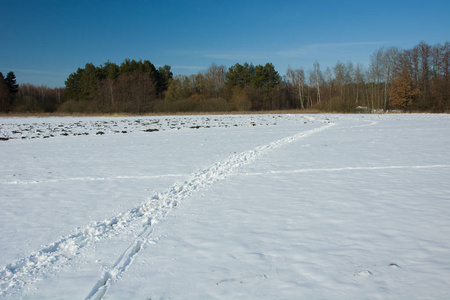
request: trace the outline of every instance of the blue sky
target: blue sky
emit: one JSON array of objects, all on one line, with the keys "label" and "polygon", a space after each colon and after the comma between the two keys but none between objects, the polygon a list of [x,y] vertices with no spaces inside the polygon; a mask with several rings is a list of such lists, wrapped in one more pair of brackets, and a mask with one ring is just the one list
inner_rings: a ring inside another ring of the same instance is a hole
[{"label": "blue sky", "polygon": [[237,63],[265,64],[270,61],[281,75],[285,75],[287,67],[311,69],[314,61],[318,61],[322,70],[335,65],[337,61],[368,64],[371,54],[382,46],[387,47],[395,46],[405,50],[411,48],[422,40],[432,45],[450,41],[450,1],[418,1],[412,0],[392,1],[263,1],[180,1],[162,0],[158,1],[36,0],[0,0],[0,70],[4,75],[11,70],[16,74],[18,83],[28,83],[53,87],[62,87],[68,75],[88,63],[100,65],[109,60],[119,64],[126,58],[148,60],[156,66],[170,65],[174,74],[195,74],[205,69],[213,63],[229,67]]}]

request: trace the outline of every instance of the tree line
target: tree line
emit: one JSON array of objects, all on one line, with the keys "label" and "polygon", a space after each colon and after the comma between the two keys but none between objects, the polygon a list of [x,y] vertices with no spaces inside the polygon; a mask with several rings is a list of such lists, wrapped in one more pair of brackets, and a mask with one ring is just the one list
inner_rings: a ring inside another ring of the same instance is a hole
[{"label": "tree line", "polygon": [[75,72],[69,75],[65,83],[66,87],[65,94],[66,103],[65,101],[59,109],[65,112],[102,112],[110,113],[115,112],[140,113],[153,112],[155,101],[163,99],[164,93],[167,89],[173,75],[168,65],[157,68],[148,60],[138,61],[127,59],[119,65],[109,62],[97,67],[90,63],[86,64],[85,68],[80,68]]},{"label": "tree line", "polygon": [[432,45],[421,42],[411,49],[401,51],[398,47],[380,48],[371,55],[369,67],[349,62],[337,62],[334,66],[321,70],[319,62],[315,62],[310,70],[288,68],[285,76],[280,76],[271,63],[263,65],[241,64],[237,63],[229,68],[213,64],[205,71],[188,76],[184,75],[174,76],[169,65],[156,68],[149,60],[139,61],[127,59],[119,65],[111,62],[98,66],[89,63],[68,76],[64,88],[52,89],[43,86],[38,87],[27,84],[16,85],[14,72],[9,72],[6,77],[0,76],[0,111],[5,112],[47,112],[80,113],[112,113],[121,112],[137,114],[156,112],[168,112],[258,111],[315,108],[323,111],[344,112],[364,111],[369,112],[378,112],[391,110],[445,112],[450,110],[450,89],[449,78],[450,43]]}]

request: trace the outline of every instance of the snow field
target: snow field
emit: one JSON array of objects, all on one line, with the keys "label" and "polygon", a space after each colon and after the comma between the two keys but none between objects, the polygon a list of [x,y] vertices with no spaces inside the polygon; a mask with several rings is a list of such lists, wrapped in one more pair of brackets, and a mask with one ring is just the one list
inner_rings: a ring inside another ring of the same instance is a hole
[{"label": "snow field", "polygon": [[[319,115],[315,116],[251,116],[229,117],[230,123],[246,125],[192,129],[186,124],[185,129],[95,136],[57,137],[52,139],[10,140],[0,145],[11,160],[4,163],[0,177],[2,213],[1,258],[4,265],[0,277],[2,297],[39,299],[58,298],[116,299],[131,298],[138,299],[181,298],[185,299],[276,298],[290,299],[305,298],[445,298],[449,296],[448,267],[450,192],[448,185],[450,163],[446,150],[450,144],[447,133],[449,118],[445,115],[406,115],[376,116]],[[46,155],[50,146],[53,155]]]},{"label": "snow field", "polygon": [[[360,299],[392,298],[397,299],[441,299],[449,297],[449,258],[447,249],[450,245],[448,213],[450,208],[449,165],[444,149],[448,142],[444,137],[447,126],[433,126],[432,120],[424,120],[433,130],[412,130],[406,134],[393,129],[385,132],[384,127],[392,129],[392,125],[382,120],[363,131],[356,127],[348,129],[354,120],[348,119],[343,126],[337,125],[307,139],[295,142],[259,158],[255,163],[243,166],[232,178],[217,183],[208,191],[189,200],[189,209],[169,215],[160,231],[167,235],[161,245],[143,253],[109,295],[115,299],[131,294],[138,299],[149,298],[220,299],[250,298],[259,299]],[[191,210],[196,212],[194,219],[190,214]],[[420,157],[413,161],[407,157]],[[387,147],[378,147],[381,142]]]},{"label": "snow field", "polygon": [[[148,212],[160,216],[165,209],[172,207],[173,202],[164,203],[164,197],[179,189],[176,185],[163,195],[159,192],[149,201],[124,213],[117,213],[117,207],[121,208],[128,199],[119,197],[111,206],[110,194],[119,192],[119,196],[139,195],[134,190],[136,180],[152,178],[152,183],[157,185],[159,177],[171,179],[184,175],[179,171],[190,167],[188,174],[204,162],[209,155],[216,161],[220,151],[240,150],[252,143],[259,142],[255,140],[242,141],[239,134],[239,119],[244,120],[250,127],[256,124],[251,116],[230,118],[225,117],[230,123],[222,127],[236,127],[238,131],[223,140],[221,130],[207,136],[195,134],[195,130],[181,134],[170,130],[165,136],[157,135],[149,144],[139,142],[148,133],[142,133],[138,136],[116,136],[112,139],[105,139],[101,136],[93,138],[79,136],[74,140],[64,137],[47,140],[21,141],[21,145],[25,144],[25,151],[17,152],[15,147],[10,147],[10,168],[6,165],[5,186],[14,190],[5,196],[14,201],[5,203],[5,206],[12,205],[11,209],[5,211],[5,224],[23,223],[13,227],[5,226],[7,232],[4,236],[5,258],[8,254],[17,255],[15,246],[20,249],[32,247],[36,249],[30,257],[20,258],[6,267],[4,285],[5,291],[16,286],[26,285],[29,280],[34,281],[39,274],[49,272],[49,268],[59,269],[68,260],[74,260],[73,256],[91,240],[97,240],[119,228],[124,232],[124,225],[137,226],[133,221]],[[15,201],[10,195],[25,190],[31,201]],[[55,188],[68,191],[66,199],[60,198],[61,194],[47,194]],[[74,233],[68,236],[60,236],[66,232],[70,232],[77,225],[88,222],[89,226],[76,229]],[[56,240],[58,236],[62,237],[42,249],[40,239]],[[136,174],[142,171],[148,174],[143,176],[113,175],[118,172]],[[121,187],[117,184],[120,179],[131,182],[134,186]],[[198,127],[190,125],[197,123],[197,118],[192,118],[190,123],[186,123],[183,117],[185,128]],[[221,150],[205,146],[209,143],[215,145],[219,140]],[[252,133],[260,132],[259,136],[265,139],[264,132],[256,128]],[[22,233],[8,232],[9,228],[19,228]],[[86,203],[79,203],[79,194],[86,197]],[[72,255],[67,255],[66,246],[71,244]],[[102,216],[110,218],[100,222],[89,222],[93,219],[101,220]],[[25,218],[17,218],[16,212],[27,214]],[[265,124],[269,125],[276,117],[270,116]],[[15,168],[17,163],[21,164],[27,162],[24,168]],[[55,224],[64,225],[50,230],[45,229],[50,228]],[[42,207],[36,200],[42,200],[47,206]],[[162,176],[152,175],[152,171],[159,173],[164,172]],[[108,184],[102,184],[103,191],[98,189],[99,182]],[[49,148],[53,149],[52,156],[48,155]],[[109,190],[109,184],[115,185],[114,189]],[[66,209],[71,209],[71,214],[67,216]],[[233,140],[238,140],[239,144],[232,144]],[[62,158],[55,161],[53,155]],[[16,219],[8,222],[8,216]],[[154,146],[160,151],[151,151]],[[63,204],[55,208],[56,203],[60,204],[62,200]],[[68,203],[67,208],[64,204],[65,199]],[[205,177],[204,173],[196,177]],[[78,186],[73,188],[74,181]],[[109,217],[116,213],[117,217]],[[145,217],[143,222],[149,222]],[[54,238],[46,235],[53,234]],[[168,173],[175,170],[174,174]]]}]

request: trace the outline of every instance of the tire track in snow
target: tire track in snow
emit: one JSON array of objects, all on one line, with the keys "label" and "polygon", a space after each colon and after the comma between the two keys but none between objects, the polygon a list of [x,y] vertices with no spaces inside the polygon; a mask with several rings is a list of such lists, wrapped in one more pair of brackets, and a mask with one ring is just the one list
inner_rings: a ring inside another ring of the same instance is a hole
[{"label": "tire track in snow", "polygon": [[236,168],[251,163],[258,157],[270,151],[281,147],[292,142],[299,140],[329,128],[336,124],[329,122],[325,122],[326,124],[317,128],[299,133],[241,153],[232,155],[226,161],[218,162],[208,168],[191,175],[189,179],[180,184],[176,184],[165,191],[156,194],[140,205],[135,208],[103,221],[93,223],[84,228],[77,228],[73,234],[62,237],[57,241],[37,252],[33,253],[28,257],[20,259],[0,269],[0,295],[3,296],[37,280],[44,275],[49,273],[64,265],[67,261],[78,255],[86,245],[100,239],[106,239],[121,230],[141,222],[142,230],[140,234],[120,257],[109,271],[105,272],[87,297],[87,299],[101,299],[113,281],[120,277],[146,244],[152,242],[147,239],[152,231],[151,226],[161,220],[182,200],[199,191],[232,174]]}]

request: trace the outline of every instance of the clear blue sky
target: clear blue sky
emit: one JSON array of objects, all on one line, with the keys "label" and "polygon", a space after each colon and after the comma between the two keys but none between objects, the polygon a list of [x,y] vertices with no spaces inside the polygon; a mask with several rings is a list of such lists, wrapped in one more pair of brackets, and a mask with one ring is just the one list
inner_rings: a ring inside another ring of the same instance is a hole
[{"label": "clear blue sky", "polygon": [[418,1],[414,0],[342,1],[244,1],[175,1],[167,0],[151,1],[17,0],[0,0],[0,70],[4,75],[11,70],[16,74],[18,83],[28,83],[53,87],[62,87],[67,76],[89,62],[99,65],[109,60],[119,65],[125,58],[149,60],[156,66],[170,65],[174,74],[196,74],[214,63],[228,67],[238,63],[264,64],[271,61],[281,75],[285,75],[287,67],[310,69],[317,59],[322,70],[335,65],[337,61],[368,64],[371,54],[382,46],[409,49],[423,40],[432,45],[450,41],[450,0]]}]

